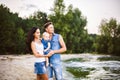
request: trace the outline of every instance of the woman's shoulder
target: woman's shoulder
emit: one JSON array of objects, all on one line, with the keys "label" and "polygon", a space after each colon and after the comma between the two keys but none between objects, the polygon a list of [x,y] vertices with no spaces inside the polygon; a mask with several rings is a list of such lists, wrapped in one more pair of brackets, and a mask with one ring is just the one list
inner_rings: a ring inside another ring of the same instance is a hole
[{"label": "woman's shoulder", "polygon": [[40,46],[44,44],[40,41],[39,43],[34,41],[32,41],[31,44],[32,45]]},{"label": "woman's shoulder", "polygon": [[32,40],[31,45],[35,45],[35,42],[33,41]]}]

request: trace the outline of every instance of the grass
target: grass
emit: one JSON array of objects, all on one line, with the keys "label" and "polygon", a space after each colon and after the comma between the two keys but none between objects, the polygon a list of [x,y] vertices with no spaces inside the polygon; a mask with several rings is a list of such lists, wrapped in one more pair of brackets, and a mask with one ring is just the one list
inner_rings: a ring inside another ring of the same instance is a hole
[{"label": "grass", "polygon": [[106,71],[110,71],[112,73],[116,74],[120,74],[120,69],[117,69],[108,67],[104,67],[102,68]]},{"label": "grass", "polygon": [[82,59],[84,58],[70,58],[72,59],[64,60],[64,62],[82,62],[86,61]]},{"label": "grass", "polygon": [[80,67],[67,67],[67,71],[69,72],[73,75],[74,75],[75,78],[86,78],[87,74],[88,76],[91,70],[92,71],[96,69],[94,68],[88,68],[84,69]]},{"label": "grass", "polygon": [[120,57],[114,56],[110,56],[112,57],[99,57],[98,60],[103,61],[120,61]]}]

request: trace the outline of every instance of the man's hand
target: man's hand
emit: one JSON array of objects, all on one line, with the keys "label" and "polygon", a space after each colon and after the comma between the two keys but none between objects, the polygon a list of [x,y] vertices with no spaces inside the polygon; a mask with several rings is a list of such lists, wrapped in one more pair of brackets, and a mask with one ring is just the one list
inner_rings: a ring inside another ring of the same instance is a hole
[{"label": "man's hand", "polygon": [[50,57],[51,56],[54,54],[54,51],[52,50],[46,55]]}]

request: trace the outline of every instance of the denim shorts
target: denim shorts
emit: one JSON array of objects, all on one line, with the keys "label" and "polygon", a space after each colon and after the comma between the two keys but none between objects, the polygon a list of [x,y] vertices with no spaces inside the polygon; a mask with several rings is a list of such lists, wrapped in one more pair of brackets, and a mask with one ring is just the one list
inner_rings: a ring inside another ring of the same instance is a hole
[{"label": "denim shorts", "polygon": [[46,69],[45,65],[45,61],[43,62],[36,62],[34,65],[34,73],[39,74],[45,74],[47,70]]},{"label": "denim shorts", "polygon": [[48,69],[48,73],[49,79],[52,78],[53,78],[53,73],[55,75],[55,79],[58,80],[63,80],[62,73],[62,65],[58,63],[59,64],[55,63],[53,63],[49,65],[47,69]]}]

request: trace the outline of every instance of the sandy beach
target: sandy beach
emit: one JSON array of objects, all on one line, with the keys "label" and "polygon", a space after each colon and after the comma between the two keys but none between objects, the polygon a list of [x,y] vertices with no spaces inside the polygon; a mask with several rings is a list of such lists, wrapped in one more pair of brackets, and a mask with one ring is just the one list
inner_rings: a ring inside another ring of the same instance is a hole
[{"label": "sandy beach", "polygon": [[[28,55],[0,55],[0,80],[36,80],[36,74],[34,74],[34,67],[35,57],[32,55],[26,54]],[[113,79],[118,80],[119,78],[119,73],[112,73],[109,71],[113,70],[115,71],[118,70],[118,71],[120,70],[119,66],[120,62],[118,61],[111,61],[105,62],[107,61],[100,62],[96,59],[99,57],[108,57],[111,55],[105,55],[91,54],[85,53],[83,54],[61,54],[61,58],[62,60],[66,60],[72,58],[82,58],[86,60],[87,61],[81,64],[80,62],[80,64],[76,63],[77,64],[73,63],[73,64],[79,66],[81,65],[81,68],[84,64],[84,67],[88,67],[89,68],[94,65],[94,67],[97,66],[96,68],[97,69],[90,73],[89,77],[92,79],[90,80],[94,80],[95,78],[99,78],[96,80],[105,80],[101,78],[109,78],[106,80],[112,80],[113,77]],[[66,71],[66,67],[64,66],[68,65],[67,66],[71,64],[65,64],[64,61],[62,66],[63,68],[63,74],[64,80],[75,80],[73,77],[73,75]],[[107,71],[103,70],[105,69],[101,67],[103,66],[104,67],[109,67],[109,70]],[[100,72],[104,73],[103,76],[98,76],[102,73]],[[115,70],[114,69],[113,66],[114,68],[115,66]],[[79,79],[75,79],[77,80],[79,80]],[[112,65],[113,67],[111,67]],[[93,72],[95,71],[95,73]],[[108,76],[106,76],[107,74]],[[90,77],[91,75],[92,77]],[[109,65],[106,65],[107,64]],[[108,74],[109,72],[109,75]],[[95,75],[97,76],[94,76]],[[112,77],[111,76],[112,74]]]},{"label": "sandy beach", "polygon": [[[34,73],[34,65],[33,67],[35,58],[33,55],[0,55],[0,80],[36,80],[36,75]],[[62,60],[65,60],[71,58],[76,58],[82,56],[82,57],[84,56],[85,58],[85,54],[67,54],[69,55],[65,54],[62,54],[61,57]],[[88,54],[86,55],[91,55],[89,54]]]}]

